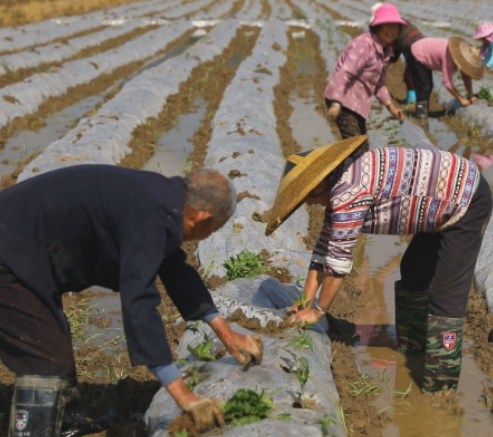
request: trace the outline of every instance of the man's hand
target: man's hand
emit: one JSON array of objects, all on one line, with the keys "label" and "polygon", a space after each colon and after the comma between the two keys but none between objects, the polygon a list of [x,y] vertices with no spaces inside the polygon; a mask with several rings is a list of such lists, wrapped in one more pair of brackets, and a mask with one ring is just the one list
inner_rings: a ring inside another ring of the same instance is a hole
[{"label": "man's hand", "polygon": [[303,326],[307,323],[317,323],[321,320],[324,315],[324,313],[312,308],[307,309],[303,310],[297,312],[288,318],[287,320],[291,325],[295,325],[301,322],[301,326]]},{"label": "man's hand", "polygon": [[212,320],[209,324],[226,348],[228,352],[240,362],[243,366],[247,366],[251,363],[257,365],[261,363],[263,356],[263,343],[259,336],[248,336],[236,333],[232,330],[229,325],[222,317],[218,316]]},{"label": "man's hand", "polygon": [[459,103],[464,107],[468,106],[472,103],[471,100],[461,97],[459,99]]},{"label": "man's hand", "polygon": [[199,397],[188,388],[182,378],[178,378],[166,386],[166,388],[177,404],[181,409],[191,414],[196,427],[199,432],[204,432],[214,427],[214,425],[221,426],[224,424],[224,418],[221,411],[218,407],[219,403],[218,399],[211,399]]},{"label": "man's hand", "polygon": [[216,426],[221,427],[225,424],[223,415],[219,407],[219,401],[214,398],[199,398],[198,400],[189,402],[181,408],[191,414],[191,415],[198,432],[205,432]]},{"label": "man's hand", "polygon": [[469,98],[471,104],[474,104],[477,100],[477,96],[475,95],[473,95],[473,96]]},{"label": "man's hand", "polygon": [[336,120],[338,117],[341,111],[341,105],[339,104],[340,103],[335,102],[331,103],[330,107],[327,113],[327,116],[329,120]]},{"label": "man's hand", "polygon": [[232,332],[231,336],[227,343],[224,343],[228,352],[240,362],[245,367],[252,363],[256,365],[261,363],[263,356],[263,344],[260,337],[246,336]]}]

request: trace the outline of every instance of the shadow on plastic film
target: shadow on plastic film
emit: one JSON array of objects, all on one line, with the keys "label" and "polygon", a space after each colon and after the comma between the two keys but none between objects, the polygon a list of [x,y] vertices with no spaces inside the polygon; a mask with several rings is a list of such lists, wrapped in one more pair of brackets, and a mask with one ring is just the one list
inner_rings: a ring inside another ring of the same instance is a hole
[{"label": "shadow on plastic film", "polygon": [[[392,423],[383,430],[383,437],[407,437],[422,436],[445,437],[467,435],[473,433],[483,436],[493,435],[493,422],[488,409],[479,403],[482,392],[482,383],[484,376],[476,365],[472,356],[464,352],[458,397],[440,397],[423,395],[420,388],[424,363],[424,354],[406,357],[395,351],[396,336],[395,331],[394,282],[400,279],[399,263],[407,244],[397,236],[368,236],[356,255],[358,274],[354,287],[361,288],[365,305],[355,323],[354,337],[355,341],[354,349],[362,375],[366,375],[368,382],[379,387],[374,403],[381,412],[385,411],[393,417]],[[464,350],[467,350],[467,340],[465,340]]]}]

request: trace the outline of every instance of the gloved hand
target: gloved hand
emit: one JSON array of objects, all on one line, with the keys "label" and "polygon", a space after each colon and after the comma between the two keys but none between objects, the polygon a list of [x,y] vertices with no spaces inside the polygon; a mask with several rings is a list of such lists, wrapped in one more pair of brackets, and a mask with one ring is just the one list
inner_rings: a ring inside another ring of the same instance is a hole
[{"label": "gloved hand", "polygon": [[219,407],[219,401],[214,398],[199,398],[199,400],[189,402],[184,405],[181,405],[181,408],[192,416],[195,426],[200,433],[205,432],[211,429],[216,425],[221,428],[225,423],[223,415]]},{"label": "gloved hand", "polygon": [[261,363],[263,356],[263,344],[260,337],[247,336],[234,332],[226,321],[222,317],[218,316],[208,323],[209,324],[225,347],[229,353],[239,361],[242,365],[246,367],[252,362],[257,365]]},{"label": "gloved hand", "polygon": [[341,106],[339,103],[335,102],[331,103],[330,107],[327,113],[327,117],[331,120],[336,120],[338,117],[341,111]]},{"label": "gloved hand", "polygon": [[256,336],[248,336],[239,334],[232,332],[231,336],[225,344],[228,352],[239,361],[242,365],[246,367],[251,363],[258,365],[261,363],[263,356],[263,344],[261,338]]}]

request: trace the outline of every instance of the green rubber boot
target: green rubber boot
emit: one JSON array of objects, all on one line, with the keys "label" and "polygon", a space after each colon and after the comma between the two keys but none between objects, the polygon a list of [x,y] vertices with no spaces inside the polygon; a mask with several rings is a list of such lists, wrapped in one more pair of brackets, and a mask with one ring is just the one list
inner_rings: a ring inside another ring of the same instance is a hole
[{"label": "green rubber boot", "polygon": [[428,291],[411,292],[403,288],[400,280],[395,283],[395,307],[396,329],[397,343],[396,350],[404,355],[411,355],[425,351],[429,308],[429,298]]},{"label": "green rubber boot", "polygon": [[461,368],[461,353],[463,334],[463,326],[464,322],[462,318],[451,318],[428,315],[428,328],[423,379],[423,392],[429,394],[440,391],[457,390]]}]

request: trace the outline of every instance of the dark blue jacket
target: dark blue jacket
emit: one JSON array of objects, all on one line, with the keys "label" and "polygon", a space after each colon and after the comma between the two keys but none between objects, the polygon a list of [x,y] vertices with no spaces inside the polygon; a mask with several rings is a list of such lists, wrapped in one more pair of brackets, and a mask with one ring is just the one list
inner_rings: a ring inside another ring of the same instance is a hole
[{"label": "dark blue jacket", "polygon": [[53,313],[64,332],[69,336],[69,328],[62,311],[61,296],[64,292],[81,290],[97,285],[121,292],[124,328],[132,365],[165,366],[173,361],[161,318],[156,309],[161,300],[154,279],[159,275],[169,295],[185,319],[198,319],[216,310],[211,297],[196,270],[186,263],[186,254],[180,249],[183,239],[184,186],[181,177],[168,178],[155,173],[102,165],[81,165],[42,174],[0,192],[0,258],[25,285],[34,292]]}]

